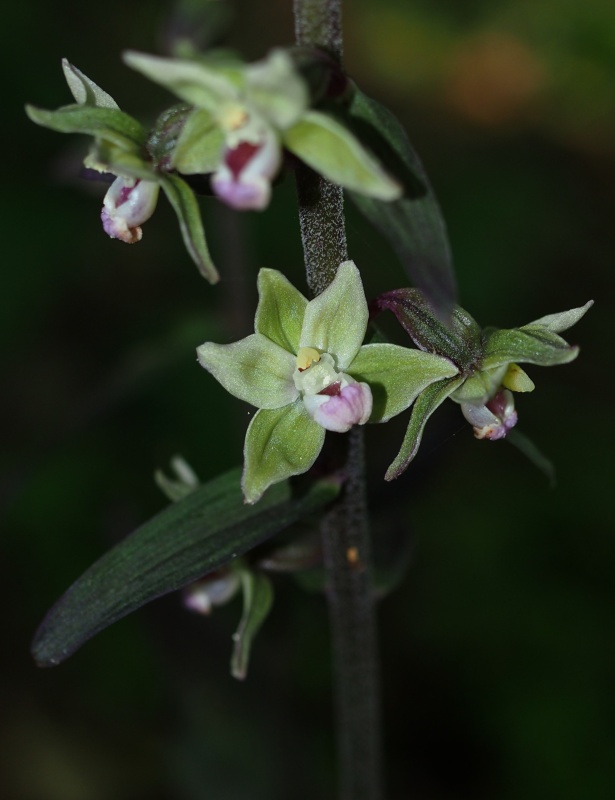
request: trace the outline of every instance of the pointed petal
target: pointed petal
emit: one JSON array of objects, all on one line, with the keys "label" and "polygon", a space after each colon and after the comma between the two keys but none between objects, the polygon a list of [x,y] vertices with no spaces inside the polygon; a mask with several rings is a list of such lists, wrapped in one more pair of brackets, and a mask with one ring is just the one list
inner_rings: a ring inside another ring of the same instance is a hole
[{"label": "pointed petal", "polygon": [[554,333],[560,333],[568,329],[574,325],[584,316],[594,303],[591,299],[583,306],[543,317],[530,323],[523,328],[538,326],[542,326],[547,328]]},{"label": "pointed petal", "polygon": [[205,238],[205,234],[197,201],[188,184],[176,175],[168,174],[159,176],[160,183],[178,218],[180,229],[185,246],[192,259],[205,279],[213,284],[219,281],[219,275],[210,255]]},{"label": "pointed petal", "polygon": [[335,184],[373,198],[384,200],[395,200],[402,196],[402,186],[387,173],[376,159],[347,128],[328,115],[317,111],[308,111],[299,122],[283,134],[284,146],[313,169]]},{"label": "pointed petal", "polygon": [[384,422],[406,409],[426,387],[435,382],[455,376],[458,372],[457,367],[448,359],[432,354],[391,344],[384,343],[363,345],[347,371],[352,377],[369,385],[373,395],[373,411],[369,422]]},{"label": "pointed petal", "polygon": [[414,404],[409,424],[400,451],[386,472],[385,480],[390,481],[400,476],[407,468],[416,455],[421,442],[424,429],[429,418],[439,406],[463,381],[463,377],[457,377],[433,384],[423,391]]},{"label": "pointed petal", "polygon": [[253,640],[269,613],[273,602],[273,587],[269,578],[261,572],[244,569],[241,573],[241,580],[243,592],[243,611],[239,626],[233,637],[234,646],[231,662],[231,675],[238,680],[244,680],[247,675],[250,652]]},{"label": "pointed petal", "polygon": [[81,105],[88,105],[106,108],[120,109],[112,97],[66,59],[64,57],[62,64],[64,75],[70,90],[77,103]]},{"label": "pointed petal", "polygon": [[325,429],[312,420],[306,412],[303,401],[300,397],[294,404],[273,410],[263,409],[256,413],[247,431],[244,449],[244,468],[242,483],[245,501],[252,504],[259,500],[268,487],[291,476],[304,473],[313,465],[323,446],[325,435]]},{"label": "pointed petal", "polygon": [[126,64],[151,80],[163,86],[190,104],[215,112],[223,101],[235,99],[238,90],[236,70],[214,67],[199,61],[158,57],[133,51],[123,53],[123,59]]},{"label": "pointed petal", "polygon": [[251,104],[254,104],[273,126],[280,130],[287,128],[296,122],[308,106],[309,100],[307,85],[297,71],[289,54],[281,49],[275,49],[263,60],[246,67],[246,93]]},{"label": "pointed petal", "polygon": [[255,333],[237,342],[224,345],[207,342],[197,348],[198,360],[231,394],[259,408],[276,409],[293,402],[300,395],[293,382],[295,360],[293,356],[261,334]]},{"label": "pointed petal", "polygon": [[568,363],[577,357],[580,348],[571,346],[562,338],[544,326],[531,325],[516,329],[503,329],[493,331],[488,337],[485,343],[485,355],[482,363],[481,370],[487,370],[510,363],[530,363],[542,366],[551,366]]},{"label": "pointed petal", "polygon": [[224,136],[210,112],[204,109],[196,109],[188,116],[176,143],[172,158],[172,166],[183,174],[207,174],[215,171],[221,161],[224,144]]},{"label": "pointed petal", "polygon": [[258,276],[259,303],[257,309],[255,319],[255,330],[267,337],[288,352],[295,354],[299,351],[299,343],[305,312],[308,302],[301,292],[292,285],[283,274],[276,270],[268,269],[261,269]]},{"label": "pointed petal", "polygon": [[300,341],[300,347],[313,347],[323,352],[330,353],[336,360],[336,366],[339,371],[345,371],[357,353],[364,339],[368,318],[368,309],[359,272],[353,261],[347,261],[341,264],[333,281],[320,295],[307,304]]}]

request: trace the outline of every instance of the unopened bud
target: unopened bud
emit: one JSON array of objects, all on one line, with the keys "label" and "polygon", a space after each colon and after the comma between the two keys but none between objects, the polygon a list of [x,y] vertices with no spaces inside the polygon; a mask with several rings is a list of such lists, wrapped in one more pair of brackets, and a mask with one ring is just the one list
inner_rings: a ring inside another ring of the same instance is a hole
[{"label": "unopened bud", "polygon": [[116,238],[131,244],[140,241],[142,237],[142,231],[140,225],[151,217],[155,209],[159,191],[159,186],[157,182],[132,178],[117,177],[105,195],[101,218],[105,232],[112,238]]}]

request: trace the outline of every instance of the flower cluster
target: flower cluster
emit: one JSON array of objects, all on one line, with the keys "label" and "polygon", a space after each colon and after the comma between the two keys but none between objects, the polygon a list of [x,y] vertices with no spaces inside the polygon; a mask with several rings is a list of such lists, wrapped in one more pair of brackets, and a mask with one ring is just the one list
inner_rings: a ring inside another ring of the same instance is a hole
[{"label": "flower cluster", "polygon": [[313,465],[323,445],[326,431],[346,432],[354,425],[385,421],[409,407],[420,392],[431,384],[457,375],[459,369],[448,359],[437,355],[386,343],[363,344],[368,322],[368,309],[359,272],[352,261],[340,265],[334,280],[322,294],[309,302],[279,271],[264,269],[259,272],[258,287],[260,296],[255,319],[255,333],[235,343],[224,345],[207,342],[197,349],[198,360],[231,394],[259,408],[247,431],[244,452],[243,492],[247,502],[254,504],[271,484],[306,471]]},{"label": "flower cluster", "polygon": [[28,105],[26,111],[34,122],[61,132],[87,134],[95,138],[84,164],[89,168],[117,176],[103,200],[102,224],[107,235],[131,244],[142,240],[142,225],[153,214],[161,187],[177,214],[185,246],[203,275],[212,283],[219,279],[207,247],[197,201],[188,183],[179,176],[211,176],[211,187],[219,199],[236,209],[262,210],[269,204],[272,183],[282,166],[285,149],[333,182],[371,198],[388,201],[401,197],[403,187],[385,171],[377,159],[337,117],[314,108],[308,85],[288,51],[275,50],[259,63],[246,64],[215,53],[195,59],[170,59],[132,52],[124,54],[127,64],[174,92],[185,104],[165,110],[149,133],[133,118],[121,111],[113,98],[68,61],[63,61],[64,75],[76,103],[51,112]]}]

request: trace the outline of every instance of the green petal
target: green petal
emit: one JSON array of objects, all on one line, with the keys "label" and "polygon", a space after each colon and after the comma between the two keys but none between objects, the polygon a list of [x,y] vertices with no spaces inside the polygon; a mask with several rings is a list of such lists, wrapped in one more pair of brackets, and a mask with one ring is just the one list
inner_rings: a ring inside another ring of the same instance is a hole
[{"label": "green petal", "polygon": [[83,161],[85,167],[104,172],[109,172],[117,176],[128,178],[133,177],[153,181],[159,181],[159,175],[149,161],[145,161],[140,151],[130,150],[118,146],[105,139],[94,139],[88,154]]},{"label": "green petal", "polygon": [[296,354],[298,350],[303,321],[308,301],[279,271],[270,269],[261,269],[258,276],[259,303],[257,308],[255,320],[255,330],[267,337],[288,352]]},{"label": "green petal", "polygon": [[255,503],[269,486],[292,476],[304,473],[313,465],[323,446],[326,431],[308,416],[302,399],[298,398],[293,404],[274,410],[259,410],[248,427],[244,449],[244,467],[242,486],[246,503]]},{"label": "green petal", "polygon": [[530,363],[542,366],[552,366],[567,363],[575,359],[580,348],[571,346],[562,338],[544,326],[532,324],[518,329],[506,329],[496,330],[489,334],[485,344],[485,354],[482,364],[482,369],[488,369],[510,363]]},{"label": "green petal", "polygon": [[463,378],[458,377],[429,385],[418,398],[413,407],[409,424],[399,453],[386,472],[385,478],[388,482],[398,477],[403,473],[415,456],[420,445],[425,426],[429,418],[447,397],[463,382]]},{"label": "green petal", "polygon": [[363,346],[348,369],[349,374],[357,380],[369,384],[373,397],[373,411],[369,422],[384,422],[406,409],[426,387],[435,382],[452,377],[458,373],[456,366],[448,359],[432,354],[391,344],[370,344]]},{"label": "green petal", "polygon": [[198,61],[157,57],[128,50],[123,56],[125,63],[151,80],[163,86],[187,102],[213,112],[217,110],[222,102],[237,98],[237,86],[233,78],[233,71],[210,66]]},{"label": "green petal", "polygon": [[386,173],[380,164],[349,130],[332,117],[317,111],[308,111],[299,122],[283,134],[284,146],[307,164],[326,178],[334,183],[367,196],[384,200],[394,200],[402,195],[402,186]]},{"label": "green petal", "polygon": [[592,305],[594,301],[590,300],[583,306],[543,317],[530,323],[522,328],[532,328],[535,326],[540,326],[548,328],[553,333],[560,333],[568,329],[577,323],[587,312]]},{"label": "green petal", "polygon": [[146,134],[139,122],[118,109],[110,108],[103,108],[87,105],[74,105],[66,106],[55,111],[50,111],[27,105],[25,110],[30,119],[37,124],[64,133],[78,133],[90,135],[106,140],[125,150],[140,150],[145,144]]},{"label": "green petal", "polygon": [[294,124],[309,105],[309,98],[307,86],[297,71],[289,54],[285,50],[275,49],[264,60],[246,67],[246,94],[248,99],[277,130],[283,130]]},{"label": "green petal", "polygon": [[307,304],[300,340],[300,347],[313,347],[323,352],[328,352],[335,358],[338,370],[345,370],[350,364],[357,353],[364,339],[368,320],[368,309],[359,271],[351,260],[341,264],[333,281],[320,295]]},{"label": "green petal", "polygon": [[467,378],[451,397],[453,401],[458,403],[483,404],[487,402],[496,392],[501,385],[508,368],[508,361],[500,366],[479,371]]},{"label": "green petal", "polygon": [[207,246],[198,203],[188,184],[176,175],[159,175],[158,179],[178,218],[180,229],[185,246],[194,262],[205,279],[213,284],[219,281],[218,272],[212,260]]},{"label": "green petal", "polygon": [[72,94],[77,103],[81,105],[88,105],[106,108],[119,109],[119,107],[112,97],[66,59],[65,57],[62,61],[62,66],[65,78]]},{"label": "green petal", "polygon": [[299,394],[294,384],[293,375],[295,368],[295,360],[292,355],[259,333],[255,333],[237,342],[225,345],[208,342],[197,348],[198,360],[231,394],[259,408],[270,409],[277,409],[293,402]]},{"label": "green petal", "polygon": [[247,675],[250,652],[253,640],[269,613],[273,602],[273,589],[271,581],[265,574],[246,569],[242,569],[241,578],[243,594],[243,611],[239,626],[233,637],[234,644],[231,662],[231,673],[233,677],[239,680],[245,679]]},{"label": "green petal", "polygon": [[206,174],[215,171],[220,163],[224,140],[223,134],[209,111],[202,109],[196,109],[188,116],[174,149],[172,159],[173,167],[183,174]]}]

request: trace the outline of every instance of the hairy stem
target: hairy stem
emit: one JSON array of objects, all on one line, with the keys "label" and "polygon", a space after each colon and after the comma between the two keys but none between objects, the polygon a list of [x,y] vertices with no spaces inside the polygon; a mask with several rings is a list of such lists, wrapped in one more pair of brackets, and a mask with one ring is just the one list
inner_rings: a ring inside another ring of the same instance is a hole
[{"label": "hairy stem", "polygon": [[[376,625],[371,578],[370,542],[366,500],[362,429],[354,427],[347,436],[348,445],[345,468],[347,478],[343,495],[323,520],[321,527],[327,577],[327,590],[333,645],[335,692],[339,762],[340,800],[378,800],[382,797],[380,707]],[[347,259],[342,190],[326,181],[305,166],[296,170],[300,224],[308,285],[315,296],[323,291],[333,279],[340,263]],[[322,48],[337,59],[341,58],[341,15],[340,0],[294,0],[296,43]]]}]

